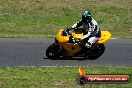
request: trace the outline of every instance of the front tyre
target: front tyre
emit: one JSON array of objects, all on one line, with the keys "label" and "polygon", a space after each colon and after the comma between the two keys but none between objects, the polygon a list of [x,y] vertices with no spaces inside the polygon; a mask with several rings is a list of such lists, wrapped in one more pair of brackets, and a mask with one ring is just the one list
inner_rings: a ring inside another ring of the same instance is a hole
[{"label": "front tyre", "polygon": [[58,58],[59,56],[60,46],[54,43],[48,47],[46,51],[46,56],[49,58],[53,59],[54,58]]}]

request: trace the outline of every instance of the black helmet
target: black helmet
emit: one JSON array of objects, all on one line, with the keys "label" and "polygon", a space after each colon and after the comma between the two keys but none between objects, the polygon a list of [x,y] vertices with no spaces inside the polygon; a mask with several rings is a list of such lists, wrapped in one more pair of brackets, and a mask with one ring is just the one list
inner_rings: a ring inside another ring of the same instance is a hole
[{"label": "black helmet", "polygon": [[87,22],[91,22],[92,20],[91,13],[88,11],[84,11],[82,14],[82,21]]}]

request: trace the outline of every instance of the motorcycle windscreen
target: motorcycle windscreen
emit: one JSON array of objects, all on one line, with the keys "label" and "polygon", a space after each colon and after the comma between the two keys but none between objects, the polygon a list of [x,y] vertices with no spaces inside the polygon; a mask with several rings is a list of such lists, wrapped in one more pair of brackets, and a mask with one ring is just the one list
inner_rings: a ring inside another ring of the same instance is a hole
[{"label": "motorcycle windscreen", "polygon": [[111,33],[107,31],[101,31],[101,37],[100,37],[98,42],[96,43],[104,43],[111,37]]},{"label": "motorcycle windscreen", "polygon": [[62,33],[63,29],[61,29],[57,34],[56,39],[60,42],[61,42],[65,43],[69,41],[69,36],[71,35],[65,36],[63,36]]}]

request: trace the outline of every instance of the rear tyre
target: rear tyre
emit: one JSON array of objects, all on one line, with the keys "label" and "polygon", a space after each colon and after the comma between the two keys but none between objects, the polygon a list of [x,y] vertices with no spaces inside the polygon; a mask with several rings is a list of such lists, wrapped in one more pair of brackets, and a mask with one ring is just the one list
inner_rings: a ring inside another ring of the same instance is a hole
[{"label": "rear tyre", "polygon": [[92,49],[90,49],[90,51],[86,54],[85,58],[92,60],[94,60],[98,58],[104,53],[105,49],[105,48],[104,44],[96,44],[98,45],[94,45]]},{"label": "rear tyre", "polygon": [[98,58],[104,53],[105,49],[105,48],[104,44],[98,44],[93,47],[95,48],[91,50],[93,51],[90,53],[89,59],[93,60]]},{"label": "rear tyre", "polygon": [[48,47],[46,51],[46,55],[47,57],[52,59],[59,58],[60,54],[59,56],[60,46],[54,43]]}]

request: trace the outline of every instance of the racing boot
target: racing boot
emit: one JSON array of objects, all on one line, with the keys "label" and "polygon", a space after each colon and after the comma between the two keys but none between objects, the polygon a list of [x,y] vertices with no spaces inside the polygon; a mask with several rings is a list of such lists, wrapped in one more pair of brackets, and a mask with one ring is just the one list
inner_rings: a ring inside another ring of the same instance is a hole
[{"label": "racing boot", "polygon": [[88,42],[85,44],[85,48],[90,49],[92,45],[90,42]]}]

